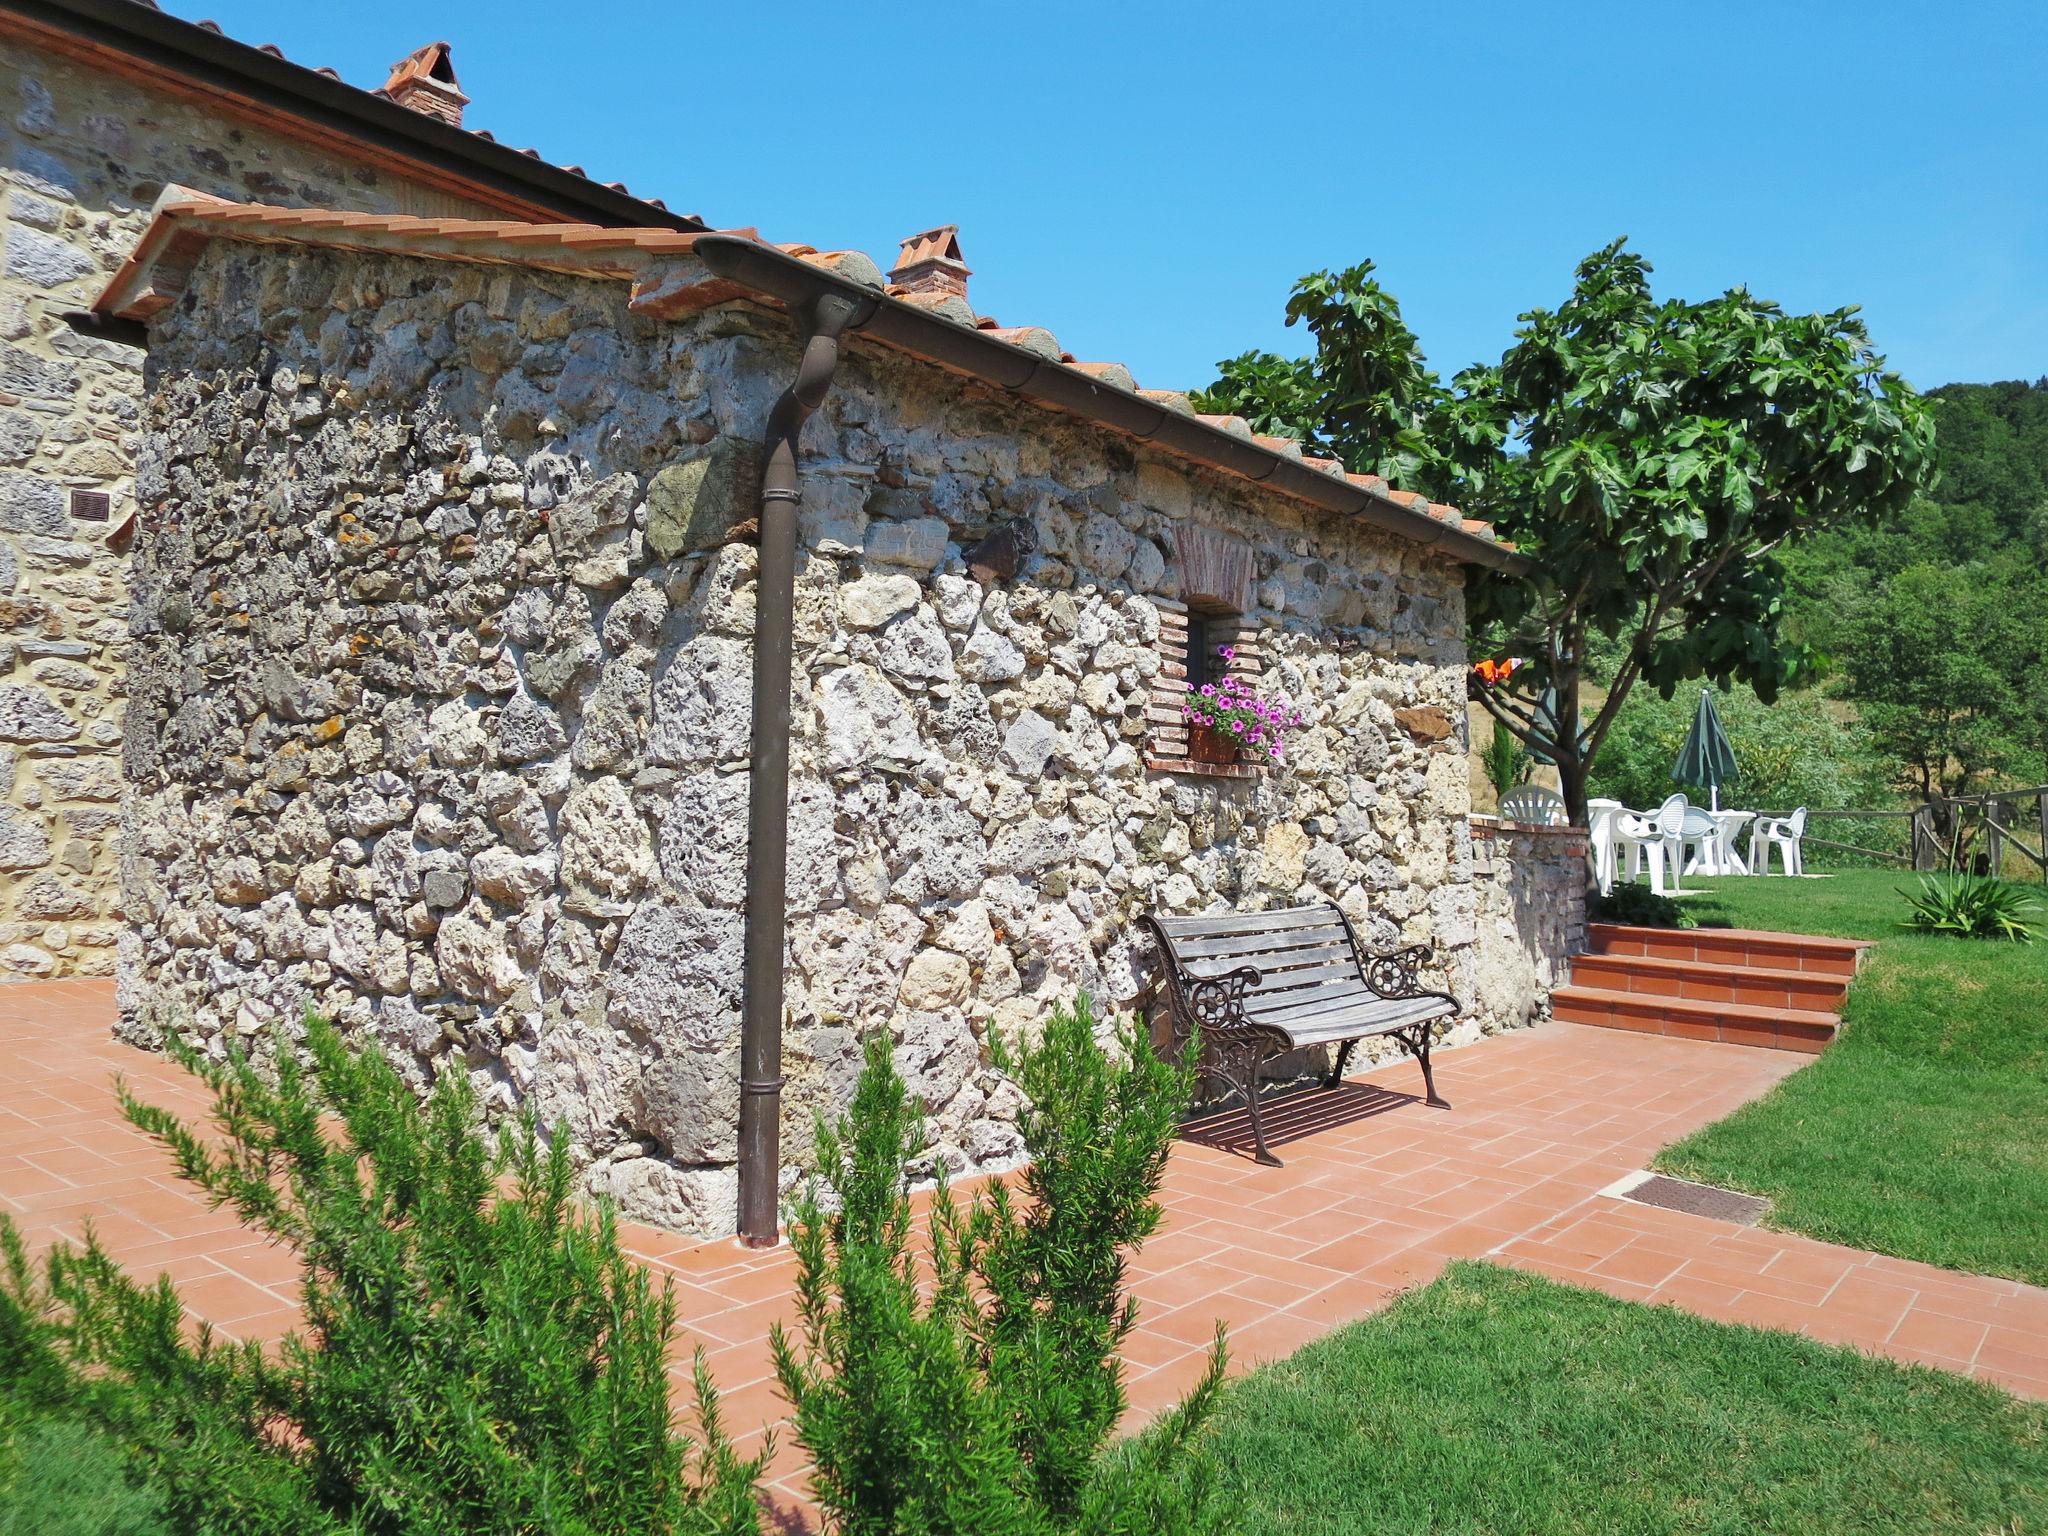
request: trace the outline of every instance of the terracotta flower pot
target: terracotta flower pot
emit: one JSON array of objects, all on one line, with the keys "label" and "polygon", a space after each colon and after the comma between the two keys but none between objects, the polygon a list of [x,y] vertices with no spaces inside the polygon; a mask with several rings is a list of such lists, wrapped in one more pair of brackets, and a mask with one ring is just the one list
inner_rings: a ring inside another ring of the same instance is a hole
[{"label": "terracotta flower pot", "polygon": [[1215,764],[1235,764],[1241,760],[1241,741],[1225,728],[1217,728],[1205,722],[1195,721],[1189,725],[1189,757],[1192,761]]}]

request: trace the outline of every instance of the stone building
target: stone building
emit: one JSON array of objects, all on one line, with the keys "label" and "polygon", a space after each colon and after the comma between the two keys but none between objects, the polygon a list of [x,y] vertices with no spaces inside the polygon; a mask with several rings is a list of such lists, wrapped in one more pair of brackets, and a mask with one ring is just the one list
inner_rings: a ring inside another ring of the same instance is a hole
[{"label": "stone building", "polygon": [[364,91],[131,0],[0,0],[0,163],[5,169],[4,259],[0,259],[0,978],[110,973],[118,914],[119,739],[127,620],[122,536],[132,513],[131,468],[139,422],[140,352],[132,335],[73,322],[133,247],[163,186],[174,182],[222,196],[286,205],[692,228],[692,221],[462,128],[464,99],[443,43],[410,54],[380,91]]},{"label": "stone building", "polygon": [[[171,194],[100,305],[150,324],[131,623],[123,1027],[141,1041],[174,1026],[219,1049],[317,1007],[382,1040],[421,1077],[454,1063],[502,1110],[523,1103],[567,1127],[587,1180],[633,1215],[697,1233],[733,1230],[748,922],[751,677],[778,635],[793,648],[784,929],[766,951],[782,984],[783,1148],[795,1164],[815,1113],[845,1103],[865,1034],[886,1029],[931,1119],[935,1156],[962,1170],[1015,1158],[1014,1091],[989,1065],[988,1036],[1027,1029],[1080,988],[1127,1006],[1153,978],[1137,915],[1335,899],[1376,947],[1422,941],[1467,1009],[1453,1038],[1527,1021],[1574,920],[1564,840],[1526,838],[1526,877],[1473,852],[1464,732],[1466,569],[1519,560],[1480,524],[1134,385],[1120,366],[1073,363],[1048,332],[979,320],[951,230],[909,240],[890,283],[865,257],[709,235],[300,214]],[[1279,761],[1199,751],[1177,709],[1189,682],[1230,669],[1308,717]],[[795,439],[794,597],[781,613],[770,578],[782,469],[760,455],[794,401],[816,408]],[[1565,889],[1557,917],[1531,918],[1545,879]]]}]

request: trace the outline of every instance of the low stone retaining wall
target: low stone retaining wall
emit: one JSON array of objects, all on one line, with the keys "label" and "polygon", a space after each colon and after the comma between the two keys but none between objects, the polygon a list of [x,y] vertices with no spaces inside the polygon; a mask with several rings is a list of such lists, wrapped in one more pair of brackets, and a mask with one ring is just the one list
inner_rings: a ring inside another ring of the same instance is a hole
[{"label": "low stone retaining wall", "polygon": [[1474,1034],[1525,1024],[1547,1013],[1550,991],[1569,982],[1570,958],[1586,949],[1587,834],[1584,828],[1531,825],[1475,815],[1471,820],[1473,884],[1477,895],[1478,937],[1475,949],[1474,1012],[1488,1026]]}]

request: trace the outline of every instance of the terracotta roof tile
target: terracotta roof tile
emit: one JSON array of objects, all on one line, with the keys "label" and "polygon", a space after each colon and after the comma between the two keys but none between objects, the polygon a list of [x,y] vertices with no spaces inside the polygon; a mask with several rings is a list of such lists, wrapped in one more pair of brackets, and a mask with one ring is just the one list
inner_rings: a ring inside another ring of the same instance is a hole
[{"label": "terracotta roof tile", "polygon": [[[100,311],[146,317],[171,299],[150,286],[155,260],[175,241],[205,237],[210,229],[232,238],[298,240],[353,249],[389,250],[447,259],[510,262],[634,281],[634,309],[656,316],[680,315],[736,299],[760,296],[736,281],[707,275],[702,267],[663,265],[659,258],[689,254],[700,236],[686,231],[389,215],[231,203],[175,187],[161,200],[148,231],[93,306]],[[962,326],[972,326],[996,341],[1197,420],[1283,459],[1347,482],[1361,492],[1482,539],[1494,540],[1491,525],[1409,491],[1394,489],[1380,476],[1346,473],[1337,461],[1310,456],[1290,437],[1258,434],[1238,415],[1198,415],[1184,392],[1137,388],[1128,368],[1118,363],[1075,363],[1050,331],[1034,326],[1005,327],[972,311],[958,295],[897,291],[866,254],[787,244],[769,248]],[[719,233],[760,242],[752,228]]]},{"label": "terracotta roof tile", "polygon": [[1036,356],[1055,362],[1060,361],[1061,351],[1058,341],[1051,332],[1041,327],[1030,326],[1012,327],[989,327],[980,327],[996,339],[1006,342]]},{"label": "terracotta roof tile", "polygon": [[[435,88],[466,102],[455,82],[449,60],[450,44],[439,40],[415,50],[393,66],[391,74],[381,87],[360,88],[364,94],[389,100],[410,82],[432,82]],[[275,43],[255,44],[255,51],[290,64],[295,62]],[[204,19],[189,24],[221,38],[230,35],[214,20]],[[337,71],[328,66],[314,67],[294,65],[310,73],[346,83]],[[580,165],[562,165],[558,167],[586,180],[592,180]],[[631,197],[635,196],[622,182],[603,183],[610,190]],[[488,143],[498,142],[488,131],[463,129]],[[151,10],[161,12],[161,7],[152,0],[136,0]],[[536,149],[522,151],[533,158],[546,160]],[[653,206],[662,206],[652,199],[636,198]]]},{"label": "terracotta roof tile", "polygon": [[1087,362],[1077,362],[1072,365],[1078,370],[1104,383],[1120,388],[1135,391],[1136,383],[1129,369],[1121,363]]}]

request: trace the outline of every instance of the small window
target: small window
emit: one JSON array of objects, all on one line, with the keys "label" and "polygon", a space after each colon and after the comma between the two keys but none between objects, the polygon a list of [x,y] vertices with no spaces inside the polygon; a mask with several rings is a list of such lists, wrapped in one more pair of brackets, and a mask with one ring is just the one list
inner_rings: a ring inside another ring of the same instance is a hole
[{"label": "small window", "polygon": [[[1256,631],[1239,613],[1190,611],[1184,604],[1160,599],[1161,625],[1158,646],[1160,663],[1148,709],[1149,767],[1219,777],[1252,777],[1264,771],[1266,764],[1234,759],[1218,761],[1196,741],[1181,710],[1187,693],[1232,675],[1254,682],[1262,670]],[[1235,654],[1228,660],[1220,652],[1228,646]]]}]

